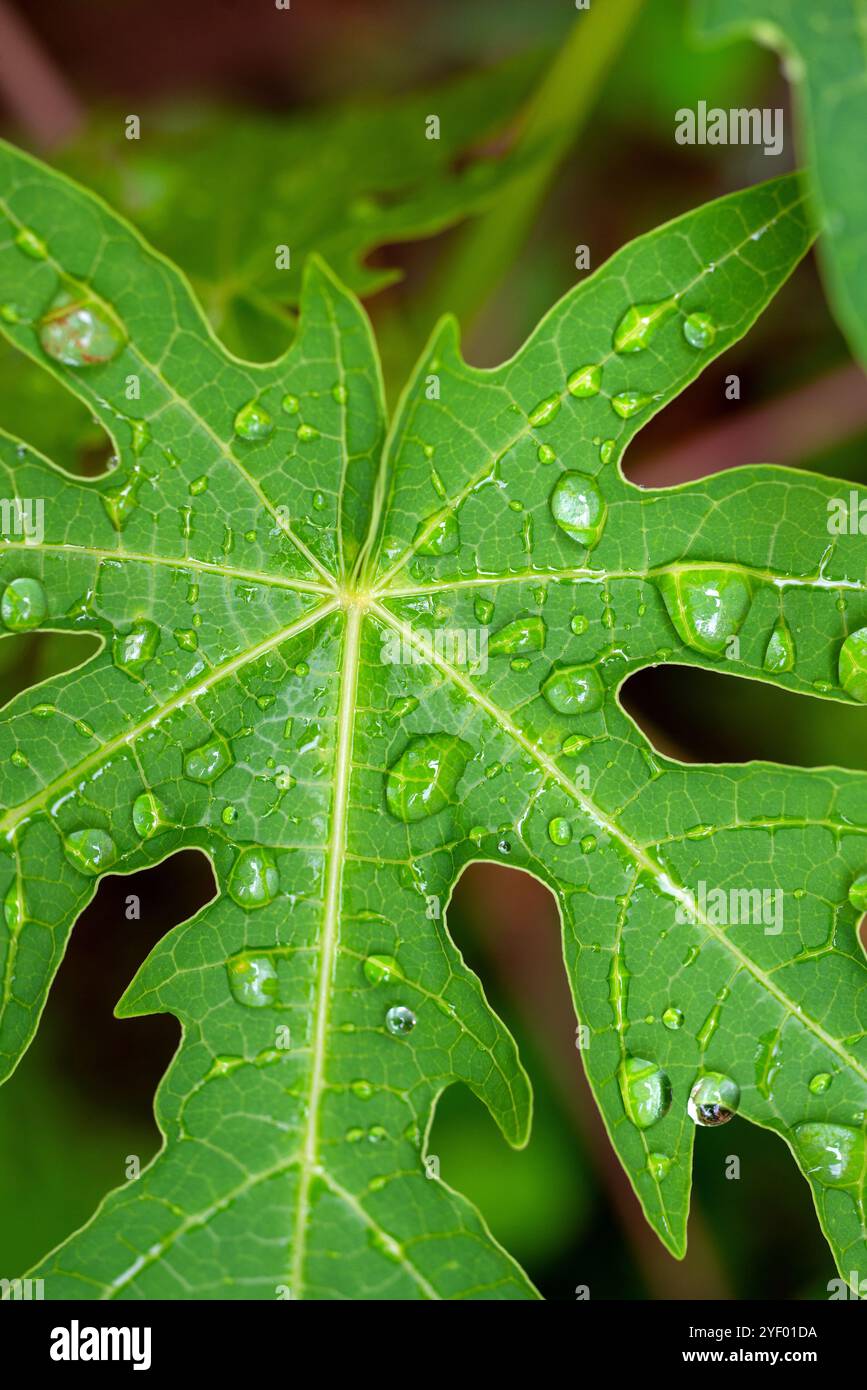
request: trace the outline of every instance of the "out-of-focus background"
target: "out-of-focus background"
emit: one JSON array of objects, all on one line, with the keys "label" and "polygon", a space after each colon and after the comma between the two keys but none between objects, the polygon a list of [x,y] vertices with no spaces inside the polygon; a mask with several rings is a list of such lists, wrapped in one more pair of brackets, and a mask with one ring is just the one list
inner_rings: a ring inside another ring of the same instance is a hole
[{"label": "out-of-focus background", "polygon": [[[216,326],[236,350],[271,357],[291,338],[293,302],[280,303],[251,265],[251,241],[292,244],[294,274],[307,250],[322,249],[363,295],[383,346],[391,399],[440,311],[459,312],[468,360],[484,366],[510,355],[554,300],[576,282],[575,246],[587,245],[593,270],[628,239],[708,199],[795,167],[788,85],[775,57],[745,41],[706,51],[691,39],[685,0],[596,0],[585,15],[568,0],[369,0],[190,0],[0,0],[0,132],[102,191],[188,272]],[[547,1298],[572,1299],[584,1284],[595,1298],[823,1298],[834,1270],[806,1188],[780,1140],[741,1121],[698,1135],[688,1258],[678,1265],[651,1234],[611,1150],[582,1074],[552,899],[538,883],[510,869],[475,865],[460,882],[448,919],[455,938],[518,1039],[538,1097],[533,1139],[520,1155],[507,1150],[483,1108],[460,1086],[441,1098],[430,1144],[446,1181],[471,1197]],[[88,1217],[136,1154],[144,1164],[159,1146],[151,1098],[179,1039],[174,1018],[112,1019],[113,1006],[153,944],[215,891],[205,857],[189,851],[142,875],[108,878],[76,927],[35,1044],[0,1095],[0,1270],[17,1273]],[[807,259],[748,336],[642,432],[623,466],[640,485],[672,484],[743,463],[774,461],[863,482],[867,473],[867,391],[827,308],[814,259]],[[862,712],[715,673],[672,667],[637,674],[623,698],[657,747],[686,761],[773,760],[867,768],[867,727]],[[71,470],[93,476],[108,466],[108,443],[77,406],[5,351],[0,356],[0,421]],[[785,108],[786,151],[777,159],[752,146],[678,146],[674,111],[703,100],[711,105]],[[86,637],[0,638],[0,700],[87,657]],[[449,114],[439,149],[418,138],[427,114]],[[126,920],[129,893],[141,898],[141,920]],[[725,1178],[729,1153],[741,1157],[740,1180]],[[740,377],[740,401],[725,398],[728,374]],[[140,140],[126,139],[129,115],[141,119]]]}]

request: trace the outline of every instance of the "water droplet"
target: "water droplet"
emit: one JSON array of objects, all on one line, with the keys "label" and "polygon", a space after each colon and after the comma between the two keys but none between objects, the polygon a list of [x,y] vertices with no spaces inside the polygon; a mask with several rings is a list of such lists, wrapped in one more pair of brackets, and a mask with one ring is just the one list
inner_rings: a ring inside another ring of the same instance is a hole
[{"label": "water droplet", "polygon": [[650,404],[654,398],[652,395],[637,391],[626,391],[617,394],[611,398],[611,405],[617,415],[624,420],[630,419]]},{"label": "water droplet", "polygon": [[670,618],[679,636],[686,645],[706,655],[717,657],[722,655],[730,638],[740,630],[749,610],[752,596],[748,581],[739,571],[718,567],[676,568],[659,576],[657,581]]},{"label": "water droplet", "polygon": [[359,1127],[352,1127],[345,1132],[345,1140],[349,1143],[358,1143],[364,1136],[365,1131]]},{"label": "water droplet", "polygon": [[588,629],[589,625],[589,621],[586,616],[578,614],[572,617],[570,624],[570,628],[573,634],[579,636],[584,634]]},{"label": "water droplet", "polygon": [[600,446],[599,453],[600,460],[603,464],[607,464],[612,460],[615,455],[616,449],[616,441],[612,439],[603,440]]},{"label": "water droplet", "polygon": [[860,1188],[867,1168],[867,1141],[864,1130],[842,1125],[819,1123],[804,1123],[795,1126],[794,1133],[798,1152],[807,1174],[827,1186],[838,1188],[852,1187]]},{"label": "water droplet", "polygon": [[808,1089],[813,1095],[823,1094],[828,1090],[832,1082],[832,1077],[830,1073],[825,1072],[821,1072],[814,1075],[808,1084]]},{"label": "water droplet", "polygon": [[47,257],[47,249],[45,243],[37,234],[27,227],[21,226],[15,238],[15,245],[23,252],[32,259],[43,260]]},{"label": "water droplet", "polygon": [[73,295],[64,289],[57,295],[40,321],[38,332],[39,343],[47,356],[68,366],[79,367],[104,364],[113,359],[125,344],[125,335],[120,325],[103,305]]},{"label": "water droplet", "polygon": [[374,1088],[370,1082],[364,1079],[360,1079],[350,1084],[350,1090],[357,1099],[368,1100],[374,1095]]},{"label": "water droplet", "polygon": [[114,840],[106,831],[93,827],[87,827],[70,833],[64,840],[64,849],[70,861],[79,871],[88,875],[94,875],[104,872],[117,860],[117,850]]},{"label": "water droplet", "polygon": [[362,968],[366,979],[373,984],[387,983],[396,978],[401,978],[399,968],[394,957],[389,955],[371,955],[364,960]]},{"label": "water droplet", "polygon": [[544,648],[547,632],[546,624],[540,616],[535,615],[516,619],[500,628],[488,641],[488,651],[490,655],[513,654],[530,651],[539,651]]},{"label": "water droplet", "polygon": [[178,628],[173,630],[173,636],[179,647],[190,652],[195,651],[198,647],[198,637],[195,631],[191,629],[182,629]]},{"label": "water droplet", "polygon": [[540,444],[537,450],[537,458],[540,463],[547,464],[554,462],[556,458],[556,454],[553,448],[547,444]]},{"label": "water droplet", "polygon": [[713,320],[709,315],[697,312],[689,315],[684,319],[682,326],[683,335],[686,340],[693,348],[704,349],[711,346],[715,338],[717,329]]},{"label": "water droplet", "polygon": [[863,871],[853,880],[848,891],[849,902],[861,913],[867,912],[867,871]]},{"label": "water droplet", "polygon": [[497,848],[499,853],[503,855],[507,855],[511,853],[511,845],[509,841],[505,839],[498,840]]},{"label": "water droplet", "polygon": [[674,296],[660,301],[633,305],[625,312],[616,328],[613,341],[614,349],[619,353],[630,353],[642,350],[647,347],[659,328],[677,310],[677,303]]},{"label": "water droplet", "polygon": [[145,618],[134,623],[127,633],[117,635],[114,639],[112,649],[114,664],[129,673],[138,673],[155,655],[159,642],[159,629],[156,624]]},{"label": "water droplet", "polygon": [[648,1153],[647,1165],[648,1171],[655,1181],[659,1182],[663,1181],[670,1171],[671,1163],[671,1159],[668,1155],[657,1152]]},{"label": "water droplet", "polygon": [[17,880],[10,885],[4,899],[4,917],[9,931],[14,935],[19,932],[26,918],[26,913],[23,893]]},{"label": "water droplet", "polygon": [[476,597],[474,604],[474,612],[477,622],[484,626],[489,624],[494,612],[494,603],[490,600],[480,597]]},{"label": "water droplet", "polygon": [[244,405],[235,416],[233,424],[234,432],[245,440],[254,441],[266,439],[273,433],[274,423],[268,411],[255,400]]},{"label": "water droplet", "polygon": [[775,625],[768,642],[764,656],[763,663],[764,669],[771,672],[786,672],[792,670],[795,662],[795,651],[794,642],[790,631],[784,619],[780,618]]},{"label": "water droplet", "polygon": [[297,427],[296,434],[296,438],[301,442],[310,442],[320,437],[320,433],[318,429],[309,423],[302,423]]},{"label": "water droplet", "polygon": [[298,413],[300,406],[299,398],[295,394],[288,393],[282,398],[281,405],[284,412],[290,415],[294,415]]},{"label": "water droplet", "polygon": [[144,792],[135,798],[132,808],[132,821],[137,834],[144,839],[150,839],[169,824],[165,818],[164,809],[157,797],[151,792]]},{"label": "water droplet", "polygon": [[572,396],[578,398],[588,398],[597,395],[601,387],[602,375],[602,366],[597,364],[590,364],[579,368],[570,375],[567,380],[567,389]]},{"label": "water droplet", "polygon": [[414,822],[438,813],[452,802],[458,784],[473,753],[471,746],[456,736],[434,734],[412,739],[386,775],[386,804],[392,815],[406,822]]},{"label": "water droplet", "polygon": [[459,546],[459,527],[457,518],[452,510],[447,509],[418,525],[414,538],[416,553],[421,555],[438,556],[453,553]]},{"label": "water droplet", "polygon": [[618,1079],[624,1106],[628,1117],[637,1128],[645,1130],[664,1117],[670,1108],[672,1097],[671,1083],[666,1073],[653,1062],[640,1057],[627,1057],[618,1068]]},{"label": "water droplet", "polygon": [[705,1127],[719,1126],[729,1121],[737,1111],[740,1099],[740,1091],[738,1085],[730,1078],[720,1073],[712,1072],[700,1078],[692,1087],[687,1107],[690,1118],[698,1125]]},{"label": "water droplet", "polygon": [[676,1007],[670,1006],[662,1013],[662,1021],[665,1027],[670,1030],[675,1031],[681,1028],[684,1022],[684,1016],[682,1011]]},{"label": "water droplet", "polygon": [[867,628],[861,628],[847,636],[842,645],[839,656],[838,667],[840,683],[845,691],[860,703],[867,703]]},{"label": "water droplet", "polygon": [[591,740],[585,736],[577,734],[573,734],[566,737],[561,746],[561,752],[569,757],[583,750]]},{"label": "water droplet", "polygon": [[264,955],[238,955],[228,961],[227,969],[230,991],[237,1002],[249,1007],[270,1007],[274,1005],[277,997],[278,983],[276,968],[271,958]]},{"label": "water droplet", "polygon": [[183,765],[185,775],[192,780],[208,784],[212,783],[233,764],[234,759],[227,743],[220,736],[216,736],[206,743],[192,750],[185,755]]},{"label": "water droplet", "polygon": [[45,619],[48,609],[47,593],[40,581],[34,578],[23,576],[12,580],[5,588],[0,599],[0,618],[7,629],[16,632],[29,630],[38,626]]},{"label": "water droplet", "polygon": [[541,692],[547,702],[557,713],[568,714],[593,712],[601,706],[604,698],[604,689],[598,672],[595,666],[580,665],[571,667],[555,668],[542,684]]},{"label": "water droplet", "polygon": [[560,846],[564,846],[572,840],[573,831],[570,822],[564,817],[555,817],[550,820],[548,824],[548,834],[551,841],[555,844]]},{"label": "water droplet", "polygon": [[555,394],[541,401],[529,412],[528,419],[531,425],[537,427],[543,426],[551,422],[557,415],[561,407],[561,398],[559,394]]},{"label": "water droplet", "polygon": [[228,893],[236,903],[248,910],[257,909],[267,905],[279,894],[279,874],[274,860],[269,850],[259,847],[247,847],[242,850],[232,867],[227,886]]},{"label": "water droplet", "polygon": [[348,391],[345,385],[341,382],[337,382],[332,386],[331,391],[332,398],[339,404],[345,404],[348,399]]},{"label": "water droplet", "polygon": [[389,1033],[395,1036],[406,1036],[415,1028],[417,1021],[416,1015],[408,1008],[404,1006],[393,1006],[386,1012],[386,1027]]},{"label": "water droplet", "polygon": [[550,508],[556,524],[581,545],[592,546],[598,542],[605,524],[607,512],[607,505],[597,484],[592,478],[579,472],[567,471],[559,477],[550,496]]},{"label": "water droplet", "polygon": [[593,853],[597,847],[597,840],[595,835],[591,834],[585,834],[578,843],[583,854]]}]

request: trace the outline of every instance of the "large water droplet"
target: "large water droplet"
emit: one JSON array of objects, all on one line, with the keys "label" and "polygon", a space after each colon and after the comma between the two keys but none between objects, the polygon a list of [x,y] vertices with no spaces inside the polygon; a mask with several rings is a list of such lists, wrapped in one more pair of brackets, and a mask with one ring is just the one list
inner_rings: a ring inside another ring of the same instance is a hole
[{"label": "large water droplet", "polygon": [[266,955],[240,955],[228,960],[227,969],[230,990],[236,1001],[246,1006],[259,1008],[273,1006],[276,1002],[278,983],[276,968],[271,958]]},{"label": "large water droplet", "polygon": [[48,603],[45,589],[39,580],[29,577],[20,577],[11,581],[4,590],[0,599],[0,618],[6,628],[12,631],[25,631],[38,626],[45,619],[48,609]]},{"label": "large water droplet", "polygon": [[513,655],[521,652],[538,651],[544,648],[547,631],[546,624],[540,616],[534,615],[516,619],[500,628],[488,641],[488,652],[493,655],[504,654]]},{"label": "large water droplet", "polygon": [[582,665],[554,669],[542,684],[541,693],[553,710],[563,714],[586,713],[593,712],[601,706],[604,698],[604,689],[598,672],[595,666]]},{"label": "large water droplet", "polygon": [[273,433],[274,423],[268,411],[258,402],[253,400],[242,407],[235,416],[233,427],[236,434],[248,441],[256,441],[266,439]]},{"label": "large water droplet", "polygon": [[234,759],[227,743],[218,735],[206,743],[192,750],[185,755],[183,765],[185,775],[192,780],[208,784],[212,783],[233,764]]},{"label": "large water droplet", "polygon": [[677,309],[676,298],[671,297],[660,301],[633,305],[626,311],[616,328],[613,341],[615,350],[619,353],[632,353],[646,348],[659,328]]},{"label": "large water droplet", "polygon": [[143,792],[136,797],[132,807],[132,819],[134,827],[138,835],[145,839],[151,838],[168,825],[163,807],[157,797],[151,792]]},{"label": "large water droplet", "polygon": [[115,664],[120,668],[131,673],[138,673],[155,655],[159,642],[159,629],[156,624],[145,618],[134,623],[127,633],[119,635],[114,638],[112,650]]},{"label": "large water droplet", "polygon": [[683,335],[691,347],[698,349],[704,349],[711,346],[716,335],[716,326],[712,318],[707,314],[695,312],[689,315],[684,319],[682,326]]},{"label": "large water droplet", "polygon": [[687,1108],[691,1119],[697,1124],[704,1127],[714,1127],[728,1122],[737,1111],[740,1099],[740,1089],[735,1081],[721,1073],[711,1072],[700,1078],[692,1087]]},{"label": "large water droplet", "polygon": [[106,831],[93,827],[87,827],[70,833],[64,840],[64,849],[71,863],[81,872],[88,875],[95,875],[103,872],[115,862],[117,857],[117,850],[114,840]]},{"label": "large water droplet", "polygon": [[274,859],[268,850],[260,847],[247,847],[241,851],[232,868],[227,885],[228,893],[236,903],[248,910],[264,907],[279,894],[279,875]]},{"label": "large water droplet", "polygon": [[414,822],[440,812],[452,802],[458,784],[473,753],[472,747],[457,736],[441,734],[432,734],[411,740],[386,775],[386,803],[391,814],[404,822]]},{"label": "large water droplet", "polygon": [[566,817],[553,817],[548,824],[548,834],[551,841],[558,846],[564,846],[571,842],[573,833],[571,824]]},{"label": "large water droplet", "polygon": [[567,389],[572,396],[578,398],[588,398],[597,395],[600,391],[602,379],[602,366],[597,364],[591,364],[580,367],[570,374],[567,380]]},{"label": "large water droplet", "polygon": [[662,1118],[669,1110],[672,1098],[671,1083],[666,1073],[653,1062],[640,1057],[628,1057],[621,1064],[618,1071],[618,1077],[623,1104],[629,1119],[640,1129],[647,1129]]},{"label": "large water droplet", "polygon": [[867,1169],[867,1142],[864,1130],[844,1125],[820,1123],[805,1123],[795,1126],[794,1132],[798,1153],[806,1172],[824,1185],[837,1188],[860,1187]]},{"label": "large water droplet", "polygon": [[120,325],[103,305],[71,294],[64,289],[55,298],[39,323],[38,334],[41,347],[50,358],[73,367],[101,365],[113,359],[125,344],[125,334]]},{"label": "large water droplet", "polygon": [[780,618],[775,625],[768,642],[764,656],[763,663],[764,669],[771,672],[787,672],[793,669],[795,661],[795,651],[794,642],[790,631],[784,619]]},{"label": "large water droplet", "polygon": [[429,518],[418,526],[414,538],[416,553],[420,555],[438,556],[452,553],[458,549],[460,537],[457,517],[452,510],[446,509],[433,518]]},{"label": "large water droplet", "polygon": [[861,628],[852,633],[844,640],[839,654],[838,665],[840,684],[847,693],[860,702],[867,703],[867,628]]},{"label": "large water droplet", "polygon": [[633,390],[619,393],[611,397],[611,405],[617,415],[624,420],[630,419],[650,404],[654,398],[652,395],[638,391]]},{"label": "large water droplet", "polygon": [[406,1036],[416,1027],[417,1019],[413,1011],[404,1006],[393,1006],[386,1012],[386,1027],[389,1033],[395,1036]]},{"label": "large water droplet", "polygon": [[684,643],[703,654],[716,657],[722,655],[730,638],[740,630],[749,610],[752,596],[748,581],[739,571],[720,567],[676,568],[659,576],[657,582],[673,625]]},{"label": "large water droplet", "polygon": [[607,513],[607,505],[597,484],[593,478],[576,471],[567,471],[558,478],[550,497],[550,508],[556,524],[581,545],[592,546],[598,541],[604,527]]}]

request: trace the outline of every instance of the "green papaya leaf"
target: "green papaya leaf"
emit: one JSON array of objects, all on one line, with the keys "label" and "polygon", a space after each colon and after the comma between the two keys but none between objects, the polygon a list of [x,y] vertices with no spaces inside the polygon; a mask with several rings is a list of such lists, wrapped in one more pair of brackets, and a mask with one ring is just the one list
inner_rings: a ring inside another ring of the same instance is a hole
[{"label": "green papaya leaf", "polygon": [[[192,845],[211,858],[218,896],[156,946],[117,1005],[122,1018],[166,1010],[181,1019],[183,1042],[155,1097],[164,1147],[144,1172],[110,1194],[91,1221],[37,1266],[48,1297],[534,1298],[535,1290],[430,1158],[427,1139],[438,1095],[463,1080],[516,1146],[528,1136],[531,1091],[513,1042],[451,940],[445,914],[454,882],[470,860],[509,862],[537,875],[556,895],[588,1073],[616,1150],[656,1231],[674,1254],[684,1252],[694,1129],[733,1114],[778,1132],[807,1176],[841,1270],[863,1269],[864,961],[855,934],[867,848],[864,775],[769,766],[688,768],[656,754],[616,696],[629,672],[660,661],[690,662],[846,702],[861,695],[860,626],[867,622],[861,537],[828,538],[829,480],[772,468],[741,469],[682,488],[647,493],[624,481],[617,462],[638,428],[745,332],[805,251],[811,238],[799,182],[789,177],[709,204],[632,243],[555,306],[513,360],[484,372],[463,363],[451,319],[437,327],[386,433],[375,344],[359,304],[317,258],[307,264],[297,339],[277,363],[244,364],[218,344],[179,273],[93,196],[7,146],[0,151],[0,321],[12,342],[87,403],[112,436],[120,462],[107,479],[73,480],[12,437],[0,444],[15,501],[44,500],[44,534],[8,535],[0,552],[0,614],[7,629],[89,631],[104,647],[80,668],[17,696],[0,722],[1,1068],[9,1074],[33,1035],[70,928],[103,875],[144,867]],[[720,920],[712,894],[759,894],[760,916]]]},{"label": "green papaya leaf", "polygon": [[823,235],[820,252],[829,298],[838,321],[857,357],[867,364],[867,187],[862,179],[852,174],[860,162],[867,116],[867,87],[865,83],[864,17],[859,0],[838,0],[818,5],[809,0],[694,0],[699,33],[709,39],[746,33],[784,55],[786,75],[794,87],[798,101],[802,150]]}]

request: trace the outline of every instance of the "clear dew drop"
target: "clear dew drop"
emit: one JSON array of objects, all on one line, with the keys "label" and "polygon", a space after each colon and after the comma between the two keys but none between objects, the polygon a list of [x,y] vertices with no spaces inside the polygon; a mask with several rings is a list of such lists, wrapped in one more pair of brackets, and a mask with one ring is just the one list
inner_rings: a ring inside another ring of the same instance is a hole
[{"label": "clear dew drop", "polygon": [[583,635],[589,629],[589,619],[584,615],[579,614],[573,616],[570,622],[570,628],[573,634],[577,636]]},{"label": "clear dew drop", "polygon": [[599,453],[600,461],[604,464],[608,464],[614,458],[616,451],[616,441],[613,439],[608,439],[601,442],[599,448]]},{"label": "clear dew drop", "polygon": [[848,892],[849,903],[860,913],[867,912],[867,870],[855,877],[850,886]]},{"label": "clear dew drop", "polygon": [[37,627],[46,617],[48,610],[47,594],[41,582],[35,578],[23,576],[12,580],[3,591],[0,601],[0,618],[3,624],[8,630],[17,632],[24,631]]},{"label": "clear dew drop", "polygon": [[625,1110],[630,1120],[639,1129],[647,1129],[664,1117],[670,1107],[672,1099],[671,1083],[667,1075],[656,1063],[640,1057],[626,1057],[618,1069],[618,1080]]},{"label": "clear dew drop", "polygon": [[274,423],[268,411],[257,401],[253,400],[241,407],[235,416],[233,424],[234,432],[243,439],[251,442],[266,439],[273,433]]},{"label": "clear dew drop", "polygon": [[546,444],[540,444],[537,450],[537,458],[540,463],[547,464],[554,462],[556,459],[556,454],[553,448]]},{"label": "clear dew drop", "polygon": [[350,1092],[357,1098],[363,1100],[368,1100],[374,1095],[374,1087],[367,1079],[359,1079],[350,1084]]},{"label": "clear dew drop", "polygon": [[146,619],[135,621],[126,633],[117,635],[113,640],[112,649],[114,664],[119,668],[131,674],[137,674],[155,655],[159,642],[159,629],[156,624]]},{"label": "clear dew drop", "polygon": [[18,881],[14,881],[10,886],[4,898],[4,918],[9,932],[13,935],[18,934],[26,919],[26,912],[23,892]]},{"label": "clear dew drop", "polygon": [[737,1111],[740,1100],[740,1091],[737,1082],[721,1073],[711,1072],[698,1079],[691,1089],[687,1107],[690,1118],[698,1125],[704,1127],[715,1127],[728,1122]]},{"label": "clear dew drop", "polygon": [[749,611],[752,595],[748,581],[739,571],[720,567],[697,566],[693,568],[675,568],[659,576],[657,582],[671,620],[681,640],[688,646],[705,655],[716,657],[723,655],[729,639],[741,629]]},{"label": "clear dew drop", "polygon": [[576,471],[567,471],[559,477],[552,491],[549,503],[552,515],[557,525],[579,544],[589,547],[597,543],[604,528],[607,512],[607,505],[597,484],[593,478]]},{"label": "clear dew drop", "polygon": [[684,1022],[684,1016],[681,1010],[670,1005],[662,1014],[662,1021],[665,1027],[672,1031],[680,1030]]},{"label": "clear dew drop", "polygon": [[549,839],[558,846],[565,846],[571,842],[573,834],[571,823],[564,817],[554,817],[549,822],[547,827]]},{"label": "clear dew drop", "polygon": [[406,1006],[394,1006],[388,1009],[385,1022],[387,1031],[394,1036],[402,1037],[407,1035],[415,1028],[417,1021],[416,1014]]},{"label": "clear dew drop", "polygon": [[185,775],[191,780],[207,784],[212,783],[233,764],[234,758],[228,745],[220,736],[216,736],[206,743],[192,750],[185,755],[183,765]]},{"label": "clear dew drop", "polygon": [[494,603],[490,600],[480,597],[476,597],[474,604],[474,614],[477,622],[483,626],[489,625],[494,612]]},{"label": "clear dew drop", "polygon": [[596,396],[601,389],[602,375],[602,366],[597,364],[590,364],[578,368],[570,374],[567,380],[567,389],[573,397],[581,399]]},{"label": "clear dew drop", "polygon": [[64,849],[68,858],[75,868],[87,875],[92,876],[103,872],[113,865],[117,858],[117,849],[114,841],[107,831],[95,827],[88,827],[71,832],[64,838]]},{"label": "clear dew drop", "polygon": [[62,290],[54,299],[39,323],[38,336],[41,347],[48,357],[69,366],[78,368],[105,364],[117,356],[125,342],[125,335],[119,324],[101,304],[72,295],[68,290]]},{"label": "clear dew drop", "polygon": [[227,962],[227,969],[230,991],[237,1002],[248,1007],[260,1008],[273,1006],[276,1002],[278,985],[276,968],[271,958],[265,954],[255,955],[242,954],[234,957]]},{"label": "clear dew drop", "polygon": [[671,1159],[668,1155],[658,1152],[652,1152],[648,1154],[647,1165],[648,1171],[653,1179],[657,1182],[663,1181],[670,1171],[671,1165]]},{"label": "clear dew drop", "polygon": [[247,911],[266,907],[279,894],[279,873],[272,854],[265,848],[254,846],[243,849],[234,863],[227,884],[227,890],[232,899]]},{"label": "clear dew drop", "polygon": [[683,335],[688,344],[692,347],[699,350],[706,349],[712,345],[717,331],[716,325],[711,317],[704,313],[696,312],[688,315],[684,320],[682,326]]},{"label": "clear dew drop", "polygon": [[795,1126],[794,1133],[798,1154],[807,1173],[827,1187],[860,1189],[867,1167],[867,1137],[864,1130],[845,1125],[807,1122]]},{"label": "clear dew drop", "polygon": [[376,985],[390,982],[393,978],[401,978],[399,969],[396,959],[392,956],[388,955],[372,954],[365,959],[362,966],[363,974],[369,983]]},{"label": "clear dew drop", "polygon": [[300,402],[298,397],[291,393],[287,393],[282,399],[281,404],[282,410],[287,414],[291,416],[297,414],[300,408]]},{"label": "clear dew drop", "polygon": [[452,553],[458,549],[460,538],[458,521],[454,511],[447,509],[423,522],[418,526],[414,538],[414,543],[417,555],[438,556]]},{"label": "clear dew drop", "polygon": [[632,353],[646,349],[661,326],[677,310],[677,301],[673,296],[659,301],[633,305],[624,313],[615,330],[613,344],[615,351],[619,353]]},{"label": "clear dew drop", "polygon": [[36,260],[44,260],[47,256],[47,248],[45,242],[30,228],[22,226],[15,236],[15,246],[30,258]]},{"label": "clear dew drop", "polygon": [[541,692],[546,701],[555,712],[563,714],[590,713],[598,709],[603,702],[604,690],[600,676],[595,666],[577,665],[569,667],[555,668],[542,684]]},{"label": "clear dew drop", "polygon": [[867,703],[867,628],[860,628],[846,637],[841,647],[838,662],[838,670],[840,683],[843,689],[856,700],[862,703]]},{"label": "clear dew drop", "polygon": [[791,633],[783,618],[779,618],[771,634],[764,654],[763,663],[764,669],[770,672],[787,672],[793,669],[795,662],[795,647]]},{"label": "clear dew drop", "polygon": [[549,424],[559,413],[561,406],[561,398],[559,394],[554,394],[540,401],[528,414],[529,423],[536,428]]},{"label": "clear dew drop", "polygon": [[316,427],[308,423],[301,423],[296,430],[296,438],[301,442],[312,442],[320,437],[320,432]]},{"label": "clear dew drop", "polygon": [[137,834],[144,839],[150,839],[168,825],[162,804],[152,792],[142,792],[135,798],[132,808],[132,821]]},{"label": "clear dew drop", "polygon": [[811,1094],[817,1095],[824,1094],[829,1088],[832,1082],[832,1077],[830,1073],[825,1072],[821,1072],[814,1075],[810,1080],[808,1084],[808,1089]]},{"label": "clear dew drop", "polygon": [[518,618],[505,625],[490,637],[488,644],[489,655],[512,655],[524,652],[541,651],[544,647],[548,629],[543,619],[537,615]]},{"label": "clear dew drop", "polygon": [[392,815],[403,822],[414,822],[438,813],[447,807],[454,799],[457,786],[473,753],[472,747],[457,736],[441,734],[433,734],[412,739],[386,774],[386,804]]},{"label": "clear dew drop", "polygon": [[634,390],[619,393],[611,397],[611,405],[616,414],[622,419],[627,420],[632,418],[646,408],[654,399],[653,395]]}]

